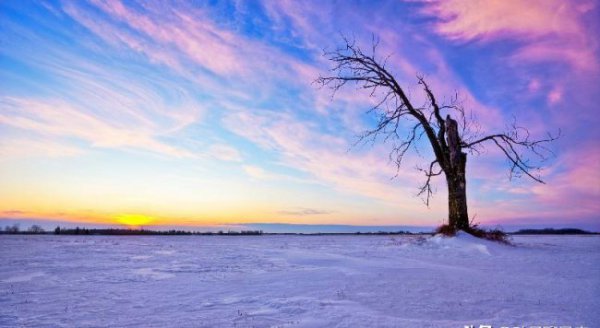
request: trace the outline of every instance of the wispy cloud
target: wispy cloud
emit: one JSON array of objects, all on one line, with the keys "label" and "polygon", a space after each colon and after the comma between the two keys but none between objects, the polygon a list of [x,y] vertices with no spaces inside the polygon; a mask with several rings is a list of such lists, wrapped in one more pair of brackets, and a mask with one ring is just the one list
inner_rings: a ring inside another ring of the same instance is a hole
[{"label": "wispy cloud", "polygon": [[0,100],[0,124],[6,125],[21,129],[28,130],[40,135],[64,137],[74,137],[87,142],[93,147],[110,147],[114,148],[127,147],[133,147],[179,157],[191,155],[186,151],[179,149],[159,141],[155,138],[154,131],[147,126],[137,126],[115,122],[107,122],[90,113],[85,112],[65,102],[42,101],[5,97]]},{"label": "wispy cloud", "polygon": [[[312,127],[310,122],[303,122],[290,115],[266,112],[253,114],[246,112],[237,112],[225,117],[225,124],[231,131],[251,140],[266,149],[276,149],[281,156],[280,160],[282,164],[309,174],[316,179],[334,187],[341,192],[362,195],[403,207],[408,207],[413,209],[422,207],[421,201],[415,197],[418,184],[423,179],[414,168],[415,162],[407,162],[404,169],[398,172],[389,162],[385,148],[377,147],[370,151],[346,151],[351,145],[351,140],[325,134]],[[246,167],[246,173],[259,178],[268,178],[270,174],[257,167]],[[237,128],[241,124],[245,129]],[[392,179],[397,174],[397,179]]]},{"label": "wispy cloud", "polygon": [[585,29],[581,21],[586,14],[590,14],[596,5],[594,1],[582,1],[575,4],[557,0],[547,0],[526,1],[518,0],[496,1],[474,1],[452,0],[450,1],[432,1],[425,6],[424,12],[439,17],[439,21],[434,25],[437,32],[453,40],[460,41],[468,41],[472,40],[486,42],[497,40],[516,40],[522,43],[512,56],[515,61],[544,61],[565,62],[580,70],[598,70],[598,64],[596,60],[597,42],[593,41],[593,34]]},{"label": "wispy cloud", "polygon": [[40,157],[44,158],[61,157],[71,157],[81,155],[85,152],[79,147],[73,145],[69,145],[62,142],[45,138],[27,138],[3,138],[0,142],[0,160],[27,158],[36,158]]},{"label": "wispy cloud", "polygon": [[223,144],[214,144],[209,147],[209,154],[217,159],[224,161],[241,162],[243,158],[240,152],[235,148],[229,145]]},{"label": "wispy cloud", "polygon": [[[166,60],[160,60],[168,64],[178,63],[178,58],[182,55],[211,71],[218,74],[227,74],[244,72],[245,68],[239,54],[235,49],[244,45],[237,43],[242,40],[235,34],[219,28],[206,19],[198,19],[206,15],[202,11],[189,9],[185,10],[171,9],[165,6],[152,7],[150,3],[142,7],[144,12],[135,11],[120,1],[99,1],[93,0],[92,4],[116,20],[122,22],[143,37],[139,38],[133,37],[122,29],[115,32],[110,28],[102,28],[107,25],[98,26],[96,21],[91,22],[83,17],[77,9],[70,4],[65,9],[82,23],[100,36],[108,40],[113,36],[117,36],[120,41],[135,50],[141,51],[152,57],[152,50],[160,49],[159,47],[147,48],[148,43],[143,43],[142,40],[153,40],[169,47],[165,49],[175,47],[178,51],[160,51]],[[156,14],[160,9],[160,15],[149,16],[145,13]]]},{"label": "wispy cloud", "polygon": [[535,185],[531,190],[539,202],[543,203],[546,208],[555,210],[559,207],[562,215],[585,216],[595,215],[600,212],[600,205],[597,200],[600,199],[600,151],[592,142],[582,142],[582,147],[570,150],[565,152],[553,172],[549,172],[548,184],[542,185]]},{"label": "wispy cloud", "polygon": [[305,216],[320,215],[324,215],[334,213],[331,211],[319,209],[307,208],[294,208],[296,209],[281,210],[277,212],[280,214],[291,216]]},{"label": "wispy cloud", "polygon": [[[242,35],[224,26],[218,25],[210,16],[210,12],[190,5],[172,6],[165,6],[155,3],[146,3],[134,9],[128,4],[118,1],[109,1],[95,0],[90,2],[104,15],[95,14],[73,3],[67,3],[63,8],[71,17],[108,43],[125,46],[132,50],[143,54],[151,60],[165,65],[215,91],[226,86],[246,86],[250,83],[254,84],[254,91],[259,90],[263,92],[272,87],[271,83],[264,83],[265,79],[282,79],[294,84],[298,84],[298,78],[305,78],[310,66],[275,47]],[[230,88],[227,93],[234,95],[240,91]],[[128,28],[118,28],[115,23],[124,24]],[[310,83],[311,75],[309,80],[301,81]],[[247,96],[242,93],[236,96]]]}]

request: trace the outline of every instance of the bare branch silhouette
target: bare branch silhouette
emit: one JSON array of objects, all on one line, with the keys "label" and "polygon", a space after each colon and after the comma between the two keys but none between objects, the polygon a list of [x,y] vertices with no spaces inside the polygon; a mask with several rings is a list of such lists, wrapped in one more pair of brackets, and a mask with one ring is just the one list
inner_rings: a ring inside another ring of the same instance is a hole
[{"label": "bare branch silhouette", "polygon": [[423,135],[427,136],[435,158],[431,161],[426,169],[417,168],[425,174],[425,182],[419,189],[418,195],[423,197],[428,206],[433,193],[432,178],[444,174],[448,188],[449,206],[449,225],[457,229],[467,229],[469,225],[466,196],[466,165],[467,153],[478,154],[485,143],[492,143],[500,149],[511,164],[510,171],[512,176],[526,175],[537,182],[544,183],[536,172],[540,169],[539,165],[532,162],[528,156],[530,154],[536,155],[543,163],[552,153],[547,144],[557,139],[560,135],[550,135],[542,139],[532,139],[528,129],[519,126],[514,122],[507,133],[492,134],[481,137],[481,128],[473,116],[467,117],[457,92],[445,102],[440,103],[424,76],[418,75],[417,82],[421,87],[427,100],[423,106],[415,106],[407,89],[403,88],[386,66],[389,56],[380,59],[376,56],[379,39],[373,37],[370,53],[365,53],[351,40],[343,38],[345,45],[332,51],[325,51],[324,55],[333,63],[332,75],[320,76],[315,82],[322,87],[329,87],[334,97],[336,92],[350,83],[358,89],[366,91],[369,97],[376,98],[376,102],[367,112],[377,116],[377,122],[375,127],[362,133],[359,137],[357,143],[368,141],[374,143],[378,137],[382,136],[384,141],[394,141],[389,157],[399,169],[406,154],[411,148],[415,149],[416,143]]}]

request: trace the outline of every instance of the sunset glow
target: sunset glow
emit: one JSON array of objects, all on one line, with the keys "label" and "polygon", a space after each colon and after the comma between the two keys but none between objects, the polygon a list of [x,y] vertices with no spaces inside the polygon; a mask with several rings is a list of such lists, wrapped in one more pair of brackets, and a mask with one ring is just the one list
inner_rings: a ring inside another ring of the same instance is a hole
[{"label": "sunset glow", "polygon": [[121,214],[123,215],[118,215],[116,218],[118,222],[127,226],[134,227],[141,227],[145,225],[150,224],[153,220],[153,218],[151,217],[139,214]]},{"label": "sunset glow", "polygon": [[341,33],[368,47],[374,34],[380,38],[380,55],[391,55],[388,64],[399,80],[419,98],[416,75],[423,74],[441,99],[458,94],[486,132],[502,131],[514,118],[538,137],[561,129],[563,137],[551,146],[557,155],[543,163],[544,185],[524,178],[509,180],[507,161],[493,148],[468,157],[468,192],[470,211],[479,223],[491,225],[574,226],[600,230],[600,102],[599,5],[597,1],[409,1],[355,2],[299,1],[183,2],[92,0],[86,1],[0,1],[0,219],[123,225],[130,227],[231,225],[261,223],[436,226],[447,216],[445,181],[436,180],[437,192],[428,208],[416,194],[425,177],[415,167],[426,162],[431,153],[424,141],[417,152],[411,150],[399,172],[388,159],[389,143],[353,147],[357,136],[374,124],[374,117],[364,114],[376,99],[350,86],[332,98],[330,89],[320,89],[311,82],[332,68],[322,51],[342,45]]}]

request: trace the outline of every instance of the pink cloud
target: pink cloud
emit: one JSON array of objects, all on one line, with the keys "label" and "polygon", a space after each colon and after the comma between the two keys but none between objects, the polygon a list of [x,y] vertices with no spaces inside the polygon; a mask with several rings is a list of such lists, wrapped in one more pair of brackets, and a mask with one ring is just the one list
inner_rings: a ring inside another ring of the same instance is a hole
[{"label": "pink cloud", "polygon": [[589,40],[584,40],[578,41],[567,36],[563,36],[566,38],[558,38],[549,42],[544,42],[532,43],[516,51],[511,57],[514,62],[564,62],[577,69],[581,72],[597,71],[599,67],[595,48],[593,49]]},{"label": "pink cloud", "polygon": [[499,36],[513,36],[522,37],[543,36],[549,34],[571,34],[581,32],[576,16],[588,8],[572,6],[562,1],[546,0],[534,0],[530,1],[512,0],[489,1],[483,0],[476,1],[460,0],[451,0],[449,1],[434,1],[426,7],[426,12],[439,16],[442,20],[437,25],[437,31],[453,39],[462,40],[495,38]]},{"label": "pink cloud", "polygon": [[108,121],[74,106],[60,101],[45,101],[17,98],[11,98],[3,97],[0,102],[0,124],[11,126],[15,128],[32,131],[40,135],[59,137],[75,137],[88,142],[94,147],[108,147],[112,148],[125,147],[131,147],[143,149],[179,157],[192,155],[185,150],[179,149],[157,140],[155,132],[149,125],[125,125],[120,122]]},{"label": "pink cloud", "polygon": [[[303,82],[308,86],[314,78],[298,80],[311,71],[310,66],[265,43],[245,37],[225,27],[217,25],[211,18],[209,13],[191,6],[175,9],[151,3],[144,4],[141,10],[134,10],[120,1],[111,1],[93,0],[93,4],[111,18],[94,17],[95,20],[86,19],[86,13],[71,4],[64,9],[75,19],[105,40],[110,43],[115,39],[134,50],[146,54],[151,60],[166,64],[185,76],[189,77],[189,62],[226,79],[228,86],[232,83],[240,84],[252,83],[255,89],[267,89],[273,86],[261,80],[265,77],[283,79],[293,83]],[[205,86],[210,85],[217,90],[214,78],[201,72],[191,78],[200,81]],[[113,21],[126,24],[134,33],[122,28],[117,28]]]},{"label": "pink cloud", "polygon": [[535,79],[531,79],[529,83],[527,88],[530,93],[535,94],[540,89],[541,85],[541,84],[539,80],[534,78]]},{"label": "pink cloud", "polygon": [[549,207],[555,206],[562,203],[567,211],[578,212],[584,211],[589,215],[600,213],[600,203],[597,202],[600,197],[600,150],[594,144],[586,143],[565,154],[557,165],[564,168],[563,171],[556,172],[552,177],[548,179],[548,184],[544,185],[536,185],[532,190],[538,199]]},{"label": "pink cloud", "polygon": [[[116,27],[113,22],[106,21],[97,16],[91,17],[89,13],[80,9],[71,2],[64,6],[65,12],[109,43],[119,42],[138,52],[144,53],[153,61],[166,64],[179,70],[183,67],[181,54],[214,72],[221,74],[229,74],[245,70],[242,59],[234,50],[237,40],[235,35],[224,30],[219,30],[207,20],[193,20],[188,14],[169,11],[162,14],[171,13],[158,18],[141,14],[130,9],[119,1],[107,1],[93,0],[93,4],[116,20],[122,21],[137,33],[132,33],[125,29]],[[204,17],[204,13],[198,12],[198,17]],[[155,42],[158,42],[164,46],[158,46]]]},{"label": "pink cloud", "polygon": [[[472,198],[473,202],[471,205],[472,213],[477,213],[479,218],[485,223],[517,223],[524,218],[530,219],[535,218],[540,221],[546,221],[551,218],[560,219],[567,223],[573,220],[584,220],[595,219],[600,211],[600,165],[600,151],[592,144],[587,142],[572,150],[565,152],[558,161],[544,170],[543,175],[546,184],[541,184],[526,180],[509,181],[504,177],[500,177],[498,171],[491,170],[480,190],[487,193],[500,192],[509,194],[508,199]],[[486,167],[478,167],[479,172]]]},{"label": "pink cloud", "polygon": [[8,138],[4,137],[0,142],[0,158],[5,159],[40,157],[68,157],[81,155],[84,151],[81,148],[46,138]]},{"label": "pink cloud", "polygon": [[439,20],[434,27],[437,32],[452,40],[461,41],[477,40],[482,41],[488,41],[500,39],[518,39],[524,42],[524,46],[513,55],[513,59],[519,61],[565,61],[577,69],[598,69],[595,53],[596,49],[582,21],[582,16],[594,9],[595,3],[591,1],[584,1],[574,4],[558,0],[539,0],[525,1],[519,0],[481,1],[450,0],[448,1],[433,1],[426,4],[424,12],[429,15],[437,16]]},{"label": "pink cloud", "polygon": [[145,54],[153,63],[163,64],[173,68],[180,72],[184,72],[182,64],[178,55],[174,52],[167,48],[156,47],[150,42],[123,29],[120,29],[113,25],[79,8],[73,2],[67,2],[63,9],[71,17],[108,43],[112,45],[124,45],[137,52]]},{"label": "pink cloud", "polygon": [[554,88],[549,92],[547,96],[547,100],[550,105],[552,105],[556,104],[562,100],[563,95],[563,91],[559,88]]},{"label": "pink cloud", "polygon": [[218,160],[236,162],[241,162],[243,158],[240,152],[235,148],[229,145],[223,144],[214,144],[209,147],[209,154]]}]

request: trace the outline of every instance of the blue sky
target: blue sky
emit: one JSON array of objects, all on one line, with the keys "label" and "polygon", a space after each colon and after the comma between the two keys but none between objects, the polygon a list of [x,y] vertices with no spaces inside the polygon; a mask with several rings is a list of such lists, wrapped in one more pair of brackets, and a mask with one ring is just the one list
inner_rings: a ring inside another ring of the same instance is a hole
[{"label": "blue sky", "polygon": [[425,143],[407,157],[396,179],[396,169],[387,159],[390,144],[352,147],[357,135],[373,125],[373,118],[364,113],[375,100],[351,87],[342,90],[332,99],[330,90],[318,88],[312,81],[332,68],[322,51],[340,46],[343,34],[368,48],[374,34],[380,39],[379,54],[390,55],[390,68],[417,102],[423,100],[415,75],[423,74],[441,100],[458,93],[466,108],[473,112],[485,132],[503,131],[514,117],[538,136],[561,129],[563,137],[553,144],[556,156],[543,163],[544,186],[525,179],[509,180],[506,160],[493,147],[468,160],[468,189],[470,212],[477,222],[487,224],[578,225],[598,228],[600,182],[599,99],[600,68],[598,50],[599,10],[597,1],[452,1],[438,2],[402,1],[360,2],[286,1],[128,2],[94,1],[4,1],[0,5],[0,216],[12,219],[42,218],[87,223],[118,223],[123,214],[147,216],[147,224],[188,226],[224,224],[269,223],[380,225],[436,225],[444,222],[447,210],[444,180],[437,181],[435,199],[428,208],[416,194],[424,176],[414,168],[432,156]]}]

